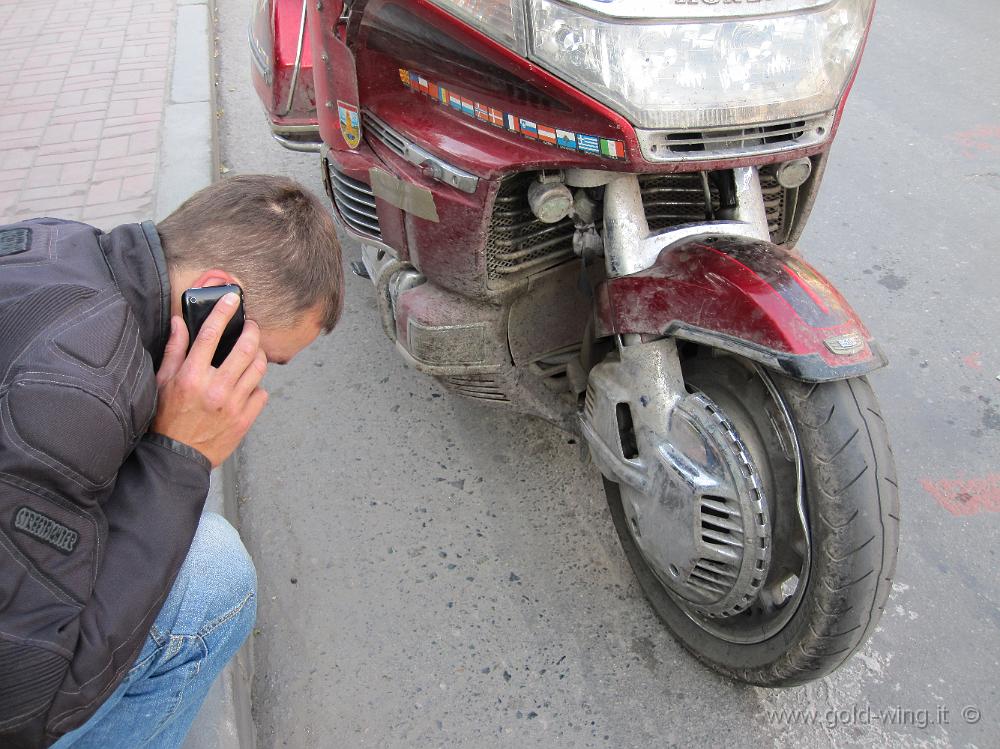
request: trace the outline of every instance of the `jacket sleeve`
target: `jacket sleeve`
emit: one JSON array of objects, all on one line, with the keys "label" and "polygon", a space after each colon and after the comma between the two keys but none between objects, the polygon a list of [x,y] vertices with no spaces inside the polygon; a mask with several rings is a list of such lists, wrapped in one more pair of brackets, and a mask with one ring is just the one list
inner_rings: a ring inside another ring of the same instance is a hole
[{"label": "jacket sleeve", "polygon": [[79,725],[107,697],[133,663],[187,553],[196,530],[209,486],[210,464],[204,456],[192,448],[161,435],[145,434],[119,471],[113,491],[103,506],[107,524],[106,547],[100,557],[100,565],[91,597],[80,614],[78,646],[69,665],[69,669],[50,709],[47,729],[51,736],[58,736]]}]

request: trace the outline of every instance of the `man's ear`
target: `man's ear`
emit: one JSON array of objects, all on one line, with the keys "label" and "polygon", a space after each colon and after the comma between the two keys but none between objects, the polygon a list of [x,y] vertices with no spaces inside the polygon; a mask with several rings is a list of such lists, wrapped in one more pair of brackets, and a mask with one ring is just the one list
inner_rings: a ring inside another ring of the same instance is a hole
[{"label": "man's ear", "polygon": [[238,279],[230,273],[217,268],[213,268],[202,272],[193,283],[191,287],[209,287],[233,284],[240,285]]}]

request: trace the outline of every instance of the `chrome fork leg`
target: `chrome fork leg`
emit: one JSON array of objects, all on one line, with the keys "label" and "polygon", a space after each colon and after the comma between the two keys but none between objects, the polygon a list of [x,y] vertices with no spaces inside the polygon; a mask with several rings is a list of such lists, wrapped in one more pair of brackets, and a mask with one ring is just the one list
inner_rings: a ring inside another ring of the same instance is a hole
[{"label": "chrome fork leg", "polygon": [[610,182],[605,186],[604,203],[604,232],[605,254],[608,277],[624,276],[643,270],[646,266],[642,253],[637,251],[642,247],[650,232],[643,204],[637,175],[627,174]]},{"label": "chrome fork leg", "polygon": [[738,205],[737,214],[739,220],[751,226],[758,239],[765,241],[770,241],[770,235],[763,196],[761,189],[758,171],[757,167],[742,167],[733,170],[736,187],[736,197]]}]

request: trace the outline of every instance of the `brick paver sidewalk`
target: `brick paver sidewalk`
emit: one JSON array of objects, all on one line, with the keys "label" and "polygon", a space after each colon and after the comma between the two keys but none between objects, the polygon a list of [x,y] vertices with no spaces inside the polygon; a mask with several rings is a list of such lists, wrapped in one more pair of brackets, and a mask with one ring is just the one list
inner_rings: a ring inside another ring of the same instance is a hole
[{"label": "brick paver sidewalk", "polygon": [[118,224],[152,217],[156,172],[175,10],[175,0],[0,0],[0,223],[41,215],[81,220],[106,229]]}]

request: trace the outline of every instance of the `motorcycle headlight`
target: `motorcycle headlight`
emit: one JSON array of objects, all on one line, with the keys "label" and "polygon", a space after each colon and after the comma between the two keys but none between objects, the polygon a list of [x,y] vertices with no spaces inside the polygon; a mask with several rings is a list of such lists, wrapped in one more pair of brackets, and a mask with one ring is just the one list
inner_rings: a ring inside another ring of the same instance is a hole
[{"label": "motorcycle headlight", "polygon": [[521,4],[522,0],[431,0],[429,1],[463,20],[505,46],[523,55],[527,55],[524,21],[524,12]]},{"label": "motorcycle headlight", "polygon": [[751,3],[694,2],[681,0],[523,0],[524,19],[520,0],[432,0],[624,115],[637,127],[656,129],[703,129],[796,119],[829,111],[837,106],[855,68],[874,0],[773,0]]}]

